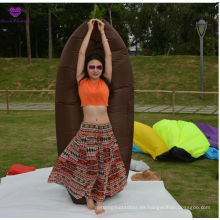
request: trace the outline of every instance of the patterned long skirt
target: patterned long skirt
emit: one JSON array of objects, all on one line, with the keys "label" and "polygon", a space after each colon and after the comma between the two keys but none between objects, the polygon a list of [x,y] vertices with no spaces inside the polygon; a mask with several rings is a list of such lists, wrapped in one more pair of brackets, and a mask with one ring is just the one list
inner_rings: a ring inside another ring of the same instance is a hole
[{"label": "patterned long skirt", "polygon": [[121,191],[127,183],[126,171],[119,149],[118,143],[113,133],[112,127],[110,123],[101,125],[82,122],[79,130],[58,158],[48,178],[48,182],[54,182],[65,186],[69,193],[77,199],[84,197],[98,201],[103,201],[106,196],[112,196]]}]

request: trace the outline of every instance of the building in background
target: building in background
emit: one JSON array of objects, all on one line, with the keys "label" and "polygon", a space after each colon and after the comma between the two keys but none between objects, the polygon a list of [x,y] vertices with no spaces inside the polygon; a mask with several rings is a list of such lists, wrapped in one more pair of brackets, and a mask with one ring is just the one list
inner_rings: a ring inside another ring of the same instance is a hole
[{"label": "building in background", "polygon": [[141,51],[140,43],[138,43],[134,45],[132,45],[132,41],[133,41],[134,37],[132,34],[129,34],[129,45],[131,45],[131,46],[128,47],[128,51],[130,56],[136,56],[140,55],[140,49]]}]

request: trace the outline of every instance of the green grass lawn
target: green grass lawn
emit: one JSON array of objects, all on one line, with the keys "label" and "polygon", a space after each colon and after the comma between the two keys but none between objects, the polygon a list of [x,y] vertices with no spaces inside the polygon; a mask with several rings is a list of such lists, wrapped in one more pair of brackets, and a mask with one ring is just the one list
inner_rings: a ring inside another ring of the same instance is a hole
[{"label": "green grass lawn", "polygon": [[[36,168],[51,167],[57,158],[55,120],[55,111],[10,111],[10,115],[4,111],[0,111],[0,177],[4,177],[12,164],[17,163],[30,166],[35,166]],[[142,160],[148,164],[151,170],[157,172],[161,177],[164,182],[166,188],[182,207],[187,209],[191,209],[193,217],[202,217],[211,218],[218,217],[218,181],[215,176],[218,172],[218,161],[214,160],[204,159],[189,163],[178,161],[161,162],[154,161],[148,154],[132,153],[132,158],[138,160]],[[197,122],[203,122],[218,127],[218,116],[214,115],[180,114],[176,114],[176,119]],[[171,114],[145,113],[135,113],[135,120],[152,126],[156,122],[164,118],[171,119]]]},{"label": "green grass lawn", "polygon": [[[135,89],[165,90],[186,91],[200,91],[200,56],[139,56],[137,57],[132,57],[131,60],[133,70]],[[218,91],[218,57],[212,57],[204,57],[204,71],[203,75],[204,83],[204,91]],[[205,95],[202,101],[199,94],[176,94],[176,104],[195,105],[211,105],[215,104],[218,105],[218,95]],[[149,93],[145,94],[141,93],[135,93],[135,102],[139,104],[153,103],[158,104],[162,103],[165,104],[171,104],[172,98],[170,94],[164,93]]]},{"label": "green grass lawn", "polygon": [[[195,91],[200,91],[200,56],[138,56],[130,58],[133,71],[134,83],[134,88],[137,89],[156,90]],[[55,89],[56,83],[56,79],[59,61],[58,58],[51,59],[39,58],[33,58],[31,66],[27,64],[27,58],[0,58],[0,67],[1,71],[0,76],[0,90],[8,89],[13,90],[15,89],[22,90],[26,89],[31,90],[36,89],[40,90],[45,89]],[[214,56],[204,56],[204,91],[218,91],[218,57]],[[201,100],[199,94],[176,94],[176,104],[195,105],[218,105],[218,95],[204,95],[204,100]],[[170,94],[162,93],[135,93],[135,103],[140,105],[147,104],[171,104],[172,98]],[[50,101],[53,102],[53,94],[41,93],[29,93],[28,95],[23,93],[10,93],[9,102],[46,102]],[[4,94],[0,94],[0,102],[5,102]]]}]

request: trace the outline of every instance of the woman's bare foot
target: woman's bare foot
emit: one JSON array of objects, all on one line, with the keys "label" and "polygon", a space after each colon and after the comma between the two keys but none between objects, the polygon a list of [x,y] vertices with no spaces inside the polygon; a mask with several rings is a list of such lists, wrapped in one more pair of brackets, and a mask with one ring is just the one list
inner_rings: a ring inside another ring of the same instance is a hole
[{"label": "woman's bare foot", "polygon": [[95,209],[95,205],[93,199],[87,199],[86,197],[86,201],[88,209],[93,210]]},{"label": "woman's bare foot", "polygon": [[102,202],[96,202],[95,210],[96,214],[100,214],[105,212],[105,211],[102,206]]}]

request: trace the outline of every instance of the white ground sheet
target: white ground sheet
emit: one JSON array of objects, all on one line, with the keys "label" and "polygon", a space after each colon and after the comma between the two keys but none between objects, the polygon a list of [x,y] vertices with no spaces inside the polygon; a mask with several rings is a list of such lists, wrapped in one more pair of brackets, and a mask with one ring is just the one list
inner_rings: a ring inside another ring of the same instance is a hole
[{"label": "white ground sheet", "polygon": [[124,217],[136,218],[140,217],[145,218],[192,218],[192,214],[189,210],[183,209],[165,188],[163,181],[131,181],[130,176],[136,172],[132,171],[129,172],[128,183],[124,190],[110,198],[106,198],[103,204],[105,211],[106,212],[97,216],[93,210],[88,210],[86,206],[73,203],[64,186],[59,185],[55,183],[48,183],[47,180],[52,167],[39,169],[32,172],[11,176],[7,176],[1,179],[0,190],[0,218],[15,217],[20,217],[39,218],[43,217],[60,218],[70,217],[75,218],[82,217],[86,218],[99,217],[107,218]]}]

